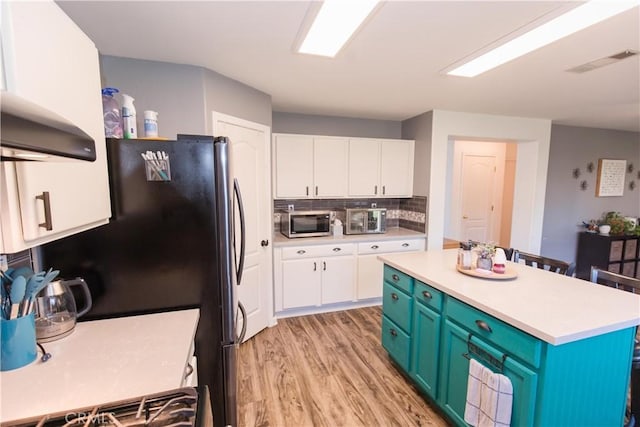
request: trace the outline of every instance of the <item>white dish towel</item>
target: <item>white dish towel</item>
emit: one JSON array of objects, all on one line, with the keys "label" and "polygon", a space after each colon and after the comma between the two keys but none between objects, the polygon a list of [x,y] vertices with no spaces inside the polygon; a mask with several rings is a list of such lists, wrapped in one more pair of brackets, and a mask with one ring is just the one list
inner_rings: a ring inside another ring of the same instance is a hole
[{"label": "white dish towel", "polygon": [[496,374],[472,358],[469,365],[469,369],[466,404],[465,409],[464,420],[472,426],[483,427],[510,427],[513,396],[513,391],[511,382],[508,377],[501,374]]}]

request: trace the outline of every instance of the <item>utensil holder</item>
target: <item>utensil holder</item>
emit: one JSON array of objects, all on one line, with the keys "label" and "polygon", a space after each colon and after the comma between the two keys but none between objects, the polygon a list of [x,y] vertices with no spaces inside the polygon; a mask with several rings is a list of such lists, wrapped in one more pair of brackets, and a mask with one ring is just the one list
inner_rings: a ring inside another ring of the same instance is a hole
[{"label": "utensil holder", "polygon": [[0,319],[1,348],[0,361],[0,371],[6,371],[16,369],[27,365],[36,359],[37,353],[35,327],[35,313],[29,315],[10,320]]}]

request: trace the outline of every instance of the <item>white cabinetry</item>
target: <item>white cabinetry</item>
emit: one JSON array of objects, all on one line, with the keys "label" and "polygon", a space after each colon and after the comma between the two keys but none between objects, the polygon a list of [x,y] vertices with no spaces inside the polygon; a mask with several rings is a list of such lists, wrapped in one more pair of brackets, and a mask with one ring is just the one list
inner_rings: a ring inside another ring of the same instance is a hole
[{"label": "white cabinetry", "polygon": [[357,290],[356,294],[358,299],[378,298],[382,296],[383,270],[383,262],[377,259],[378,255],[396,252],[422,251],[425,247],[425,238],[409,239],[389,241],[364,242],[358,244],[358,261]]},{"label": "white cabinetry", "polygon": [[423,251],[425,247],[425,237],[413,235],[408,237],[399,236],[380,240],[359,239],[352,243],[319,244],[300,246],[275,246],[274,251],[274,279],[275,313],[284,316],[306,314],[376,304],[382,296],[382,287],[383,263],[377,259],[378,255],[396,252]]},{"label": "white cabinetry", "polygon": [[276,311],[349,301],[353,300],[355,296],[355,273],[356,269],[355,244],[337,244],[333,245],[301,246],[276,249],[276,278],[275,283]]},{"label": "white cabinetry", "polygon": [[[9,94],[18,96],[56,113],[76,125],[95,140],[97,160],[93,162],[76,161],[55,163],[31,162],[0,162],[0,253],[11,253],[34,246],[106,223],[110,215],[110,205],[100,90],[100,78],[98,53],[93,43],[54,2],[2,2],[2,53],[4,81],[3,87]],[[48,193],[52,227],[49,231],[43,227],[45,206],[43,193]]]},{"label": "white cabinetry", "polygon": [[273,138],[274,150],[274,182],[276,198],[332,198],[345,197],[347,192],[347,161],[348,139],[344,138],[297,135],[275,134]]},{"label": "white cabinetry", "polygon": [[357,138],[349,140],[349,164],[348,197],[411,197],[413,192],[414,140],[386,140]]}]

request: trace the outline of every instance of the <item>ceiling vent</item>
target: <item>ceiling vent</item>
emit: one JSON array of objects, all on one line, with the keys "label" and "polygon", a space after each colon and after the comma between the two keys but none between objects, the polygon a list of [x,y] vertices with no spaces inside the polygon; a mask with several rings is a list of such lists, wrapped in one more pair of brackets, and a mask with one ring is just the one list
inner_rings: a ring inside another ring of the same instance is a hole
[{"label": "ceiling vent", "polygon": [[606,57],[589,62],[575,67],[565,71],[576,73],[584,73],[614,63],[633,56],[638,55],[639,51],[630,50],[626,50],[619,53]]}]

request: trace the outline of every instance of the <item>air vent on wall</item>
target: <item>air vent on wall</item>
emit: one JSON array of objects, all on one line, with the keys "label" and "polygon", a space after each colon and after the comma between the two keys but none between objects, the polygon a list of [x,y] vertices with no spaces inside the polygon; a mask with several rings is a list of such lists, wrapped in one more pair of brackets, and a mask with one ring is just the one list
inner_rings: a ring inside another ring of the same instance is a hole
[{"label": "air vent on wall", "polygon": [[622,60],[636,55],[640,52],[632,50],[625,50],[625,51],[599,59],[577,66],[565,71],[576,73],[582,73],[590,71]]}]

